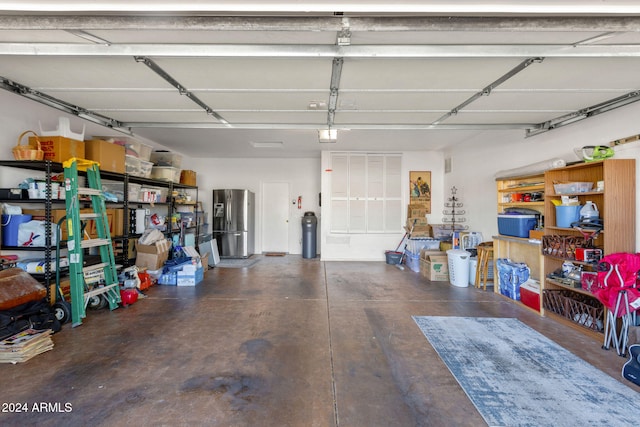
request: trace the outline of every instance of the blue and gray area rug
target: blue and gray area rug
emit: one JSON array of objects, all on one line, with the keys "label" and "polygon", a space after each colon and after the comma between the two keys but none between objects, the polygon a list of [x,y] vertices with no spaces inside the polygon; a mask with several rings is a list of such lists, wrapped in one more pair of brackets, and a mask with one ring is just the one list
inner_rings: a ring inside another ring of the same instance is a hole
[{"label": "blue and gray area rug", "polygon": [[508,318],[481,318],[414,316],[414,320],[469,397],[489,426],[630,426],[640,424],[640,393],[609,376],[516,319]]}]

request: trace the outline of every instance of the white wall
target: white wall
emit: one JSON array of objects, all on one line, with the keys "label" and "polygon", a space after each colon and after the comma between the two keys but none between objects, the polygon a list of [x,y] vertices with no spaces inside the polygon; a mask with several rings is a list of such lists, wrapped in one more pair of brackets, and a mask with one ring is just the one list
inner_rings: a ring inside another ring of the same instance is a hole
[{"label": "white wall", "polygon": [[[302,196],[302,204],[299,210],[296,204],[290,204],[289,215],[289,253],[296,254],[302,254],[302,230],[301,219],[305,211],[314,211],[318,217],[319,227],[322,222],[319,205],[320,181],[320,158],[290,159],[190,159],[185,168],[196,170],[199,189],[199,198],[203,203],[206,210],[211,217],[212,189],[248,189],[256,194],[255,253],[262,253],[262,230],[269,224],[263,224],[262,219],[263,206],[268,206],[269,201],[263,199],[261,191],[263,182],[289,182],[290,199],[294,201],[298,196]],[[320,243],[317,250],[322,251]]]},{"label": "white wall", "polygon": [[[525,138],[524,131],[515,131],[497,138],[494,133],[490,137],[481,133],[471,140],[457,146],[444,156],[452,158],[452,172],[444,175],[445,187],[453,185],[462,190],[461,197],[464,204],[471,230],[482,232],[484,239],[488,240],[497,233],[497,202],[495,172],[521,167],[556,157],[575,161],[579,160],[573,149],[590,145],[607,145],[611,141],[640,133],[640,125],[638,121],[640,114],[640,103],[635,103],[588,119],[529,138]],[[640,158],[640,144],[636,142],[616,147],[616,158]],[[640,162],[636,167],[636,190],[640,190]],[[640,249],[640,224],[636,224],[636,247]],[[636,212],[640,212],[640,197],[636,196]]]},{"label": "white wall", "polygon": [[[480,133],[446,153],[432,152],[403,152],[403,172],[405,176],[404,199],[408,204],[408,171],[413,170],[432,170],[432,214],[428,216],[429,223],[441,223],[445,199],[454,184],[459,190],[458,196],[464,204],[465,216],[471,230],[482,232],[486,241],[497,233],[495,172],[524,166],[555,157],[579,160],[573,152],[574,148],[586,145],[606,144],[610,141],[640,133],[640,102],[530,138],[524,138],[524,131]],[[322,232],[318,239],[319,249],[323,259],[384,259],[384,250],[396,248],[403,233],[374,236],[348,236],[348,244],[338,236],[330,236],[317,201],[327,160],[315,159],[193,159],[185,158],[183,168],[197,170],[201,201],[210,215],[211,193],[212,188],[247,188],[257,193],[256,253],[262,251],[262,226],[260,217],[263,201],[260,194],[261,182],[290,182],[291,199],[303,196],[303,207],[299,210],[293,206],[290,212],[289,239],[291,253],[301,253],[301,232],[300,217],[307,210],[315,211],[319,218],[319,228]],[[61,112],[4,91],[0,91],[0,159],[13,159],[11,149],[16,143],[17,136],[26,129],[38,130],[39,119],[47,129],[54,126]],[[14,186],[33,172],[16,170],[12,168],[0,168],[0,187]],[[86,135],[98,135],[104,132],[103,128],[72,116],[70,116],[72,130],[76,131],[87,125]],[[636,142],[616,148],[616,157],[640,158],[640,143]],[[444,160],[451,157],[452,172],[444,174]],[[640,250],[640,224],[636,224],[636,245]],[[638,166],[636,188],[640,190],[640,168]],[[636,197],[636,210],[640,213],[640,197]]]},{"label": "white wall", "polygon": [[[327,202],[322,204],[322,215],[325,219],[321,225],[321,233],[320,237],[323,250],[321,255],[323,260],[385,260],[384,251],[396,248],[403,236],[403,232],[387,234],[330,234],[330,206]],[[403,214],[406,218],[406,206],[409,202],[409,171],[431,171],[432,180],[431,185],[432,195],[431,214],[427,216],[429,223],[442,223],[442,211],[444,207],[445,192],[443,182],[444,162],[442,153],[433,151],[423,152],[406,152],[402,153]],[[322,186],[323,200],[329,200],[330,188],[329,173],[325,170],[330,168],[330,152],[326,151],[322,153]]]}]

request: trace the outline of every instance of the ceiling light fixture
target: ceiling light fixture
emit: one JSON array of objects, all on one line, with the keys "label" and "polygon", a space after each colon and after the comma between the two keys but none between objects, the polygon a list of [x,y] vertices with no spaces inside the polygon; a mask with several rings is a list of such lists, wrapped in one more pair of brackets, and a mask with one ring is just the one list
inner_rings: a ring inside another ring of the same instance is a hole
[{"label": "ceiling light fixture", "polygon": [[336,143],[337,141],[337,129],[328,128],[326,129],[322,129],[318,130],[318,134],[319,142],[322,143]]}]

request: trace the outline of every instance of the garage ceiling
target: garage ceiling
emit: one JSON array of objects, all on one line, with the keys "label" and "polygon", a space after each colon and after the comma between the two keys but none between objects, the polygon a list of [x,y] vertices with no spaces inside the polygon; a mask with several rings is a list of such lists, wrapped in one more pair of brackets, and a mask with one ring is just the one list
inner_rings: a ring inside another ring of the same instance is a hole
[{"label": "garage ceiling", "polygon": [[[637,101],[640,88],[640,19],[634,16],[437,16],[433,14],[379,17],[374,14],[323,13],[287,16],[230,16],[210,15],[64,14],[0,14],[0,87],[108,127],[103,134],[130,132],[192,157],[314,157],[323,149],[366,150],[441,150],[483,132],[489,136],[507,132],[516,136],[531,135]],[[338,129],[338,143],[319,144],[318,129]]]}]

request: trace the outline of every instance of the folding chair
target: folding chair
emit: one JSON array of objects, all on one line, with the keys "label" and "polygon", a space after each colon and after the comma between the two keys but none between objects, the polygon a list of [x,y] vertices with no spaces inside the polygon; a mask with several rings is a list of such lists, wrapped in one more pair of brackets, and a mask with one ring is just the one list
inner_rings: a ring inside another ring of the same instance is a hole
[{"label": "folding chair", "polygon": [[[598,284],[593,291],[594,295],[608,308],[607,312],[603,348],[608,350],[613,343],[619,356],[625,356],[628,344],[629,327],[636,324],[636,311],[640,306],[640,291],[637,286],[638,271],[640,273],[640,257],[636,254],[619,253],[606,256],[598,264]],[[620,328],[618,331],[618,319],[620,319]]]}]

